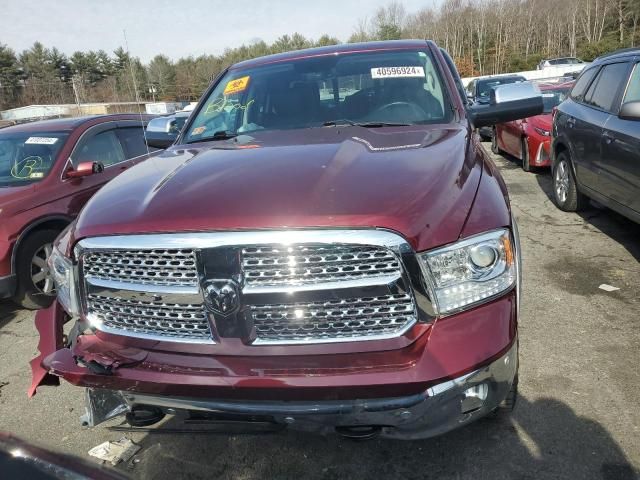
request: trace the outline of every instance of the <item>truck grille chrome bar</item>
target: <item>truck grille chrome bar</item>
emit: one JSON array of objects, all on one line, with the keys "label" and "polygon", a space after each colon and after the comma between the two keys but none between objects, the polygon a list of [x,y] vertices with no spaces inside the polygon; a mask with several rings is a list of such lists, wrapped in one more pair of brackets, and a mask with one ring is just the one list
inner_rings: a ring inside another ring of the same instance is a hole
[{"label": "truck grille chrome bar", "polygon": [[345,280],[386,276],[400,277],[401,269],[397,257],[389,250],[383,247],[368,246],[336,245],[309,246],[302,245],[249,247],[242,250],[242,265],[247,285],[296,285],[315,284]]},{"label": "truck grille chrome bar", "polygon": [[85,268],[84,273],[85,277],[106,280],[111,280],[135,283],[139,284],[193,286],[197,285],[197,273],[194,252],[190,249],[155,249],[149,250],[98,251],[89,253],[85,259]]},{"label": "truck grille chrome bar", "polygon": [[407,294],[365,298],[352,298],[320,302],[265,305],[251,307],[252,316],[257,333],[257,344],[278,343],[296,343],[344,341],[350,339],[372,336],[379,339],[397,336],[413,324],[416,313],[411,296]]},{"label": "truck grille chrome bar", "polygon": [[96,295],[89,295],[87,302],[91,322],[100,326],[101,330],[111,333],[121,333],[125,332],[131,336],[138,336],[144,338],[163,338],[170,340],[212,342],[210,327],[205,310],[202,305],[183,304],[169,304],[158,302],[148,302],[107,297]]},{"label": "truck grille chrome bar", "polygon": [[[252,332],[244,340],[255,345],[326,343],[384,339],[401,336],[416,323],[418,316],[411,281],[404,265],[403,255],[414,258],[408,244],[396,234],[380,230],[323,230],[203,233],[113,236],[88,238],[80,241],[76,249],[83,295],[83,315],[100,330],[121,335],[169,341],[210,343],[222,336],[218,329],[231,323],[244,322]],[[230,318],[225,318],[221,325],[210,295],[217,295],[217,289],[206,288],[214,280],[219,285],[235,281],[239,293]]]}]

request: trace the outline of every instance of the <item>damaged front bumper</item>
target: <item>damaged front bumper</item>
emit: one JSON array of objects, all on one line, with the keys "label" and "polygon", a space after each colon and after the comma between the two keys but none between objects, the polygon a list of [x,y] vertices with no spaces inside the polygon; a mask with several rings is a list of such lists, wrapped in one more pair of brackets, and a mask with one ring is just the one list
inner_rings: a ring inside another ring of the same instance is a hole
[{"label": "damaged front bumper", "polygon": [[418,394],[401,397],[368,399],[345,401],[238,401],[163,396],[121,391],[86,388],[86,413],[83,420],[86,425],[93,426],[121,414],[139,409],[153,408],[168,414],[188,418],[194,414],[234,415],[238,418],[267,418],[276,425],[286,426],[293,429],[325,434],[346,429],[374,428],[384,437],[410,440],[427,438],[439,435],[469,423],[494,411],[507,397],[517,381],[518,357],[517,340],[506,353],[485,367],[451,380],[440,383]]}]

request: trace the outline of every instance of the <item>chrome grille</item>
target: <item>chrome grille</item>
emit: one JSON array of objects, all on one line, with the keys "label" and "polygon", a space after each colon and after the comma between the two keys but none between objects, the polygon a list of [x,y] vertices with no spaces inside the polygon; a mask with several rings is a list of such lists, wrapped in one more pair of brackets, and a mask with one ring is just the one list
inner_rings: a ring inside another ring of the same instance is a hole
[{"label": "chrome grille", "polygon": [[355,245],[298,245],[284,246],[255,246],[242,249],[242,266],[247,285],[271,286],[276,285],[299,285],[388,276],[401,276],[401,268],[398,260],[392,251],[384,247]]},{"label": "chrome grille", "polygon": [[195,304],[170,304],[158,302],[149,302],[97,295],[89,295],[87,301],[88,315],[91,320],[100,324],[102,330],[128,335],[140,334],[157,337],[167,337],[167,339],[194,340],[211,340],[211,332],[207,315],[202,305]]},{"label": "chrome grille", "polygon": [[327,341],[374,337],[395,336],[401,333],[415,322],[416,314],[412,298],[407,293],[374,297],[351,298],[321,302],[281,304],[251,307],[251,313],[259,343],[284,343],[312,341]]},{"label": "chrome grille", "polygon": [[92,278],[142,284],[185,286],[197,286],[197,273],[194,252],[190,249],[151,249],[144,250],[102,251],[89,252],[83,259],[83,271],[86,278]]},{"label": "chrome grille", "polygon": [[[178,342],[210,343],[250,332],[253,326],[254,344],[295,344],[369,340],[399,337],[419,319],[410,281],[403,262],[412,251],[405,240],[395,233],[376,229],[332,230],[309,230],[156,234],[92,237],[81,240],[76,247],[80,268],[83,314],[100,329],[110,333]],[[209,288],[214,282],[236,281],[242,303],[223,320],[215,308],[220,292]],[[209,295],[206,305],[204,295]]]}]

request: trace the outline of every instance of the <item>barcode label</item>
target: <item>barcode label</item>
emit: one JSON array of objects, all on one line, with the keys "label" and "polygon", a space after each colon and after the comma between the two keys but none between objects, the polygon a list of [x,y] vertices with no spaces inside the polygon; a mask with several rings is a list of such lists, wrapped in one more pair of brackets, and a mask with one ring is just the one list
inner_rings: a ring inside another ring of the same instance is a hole
[{"label": "barcode label", "polygon": [[421,66],[399,66],[397,67],[377,67],[371,68],[371,77],[375,79],[382,78],[391,78],[414,77],[425,77],[424,68]]}]

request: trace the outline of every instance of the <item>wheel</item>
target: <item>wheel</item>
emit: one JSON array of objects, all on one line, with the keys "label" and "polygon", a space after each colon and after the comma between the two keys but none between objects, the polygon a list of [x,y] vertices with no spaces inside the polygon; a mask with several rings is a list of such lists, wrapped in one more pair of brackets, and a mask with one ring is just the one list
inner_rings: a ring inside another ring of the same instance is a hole
[{"label": "wheel", "polygon": [[530,172],[532,169],[530,163],[528,143],[525,137],[521,138],[521,151],[522,165],[522,169],[526,172]]},{"label": "wheel", "polygon": [[491,139],[491,151],[495,154],[501,154],[502,152],[498,145],[497,133],[495,128],[494,127]]},{"label": "wheel", "polygon": [[40,230],[28,236],[20,246],[16,262],[17,286],[13,301],[26,309],[38,309],[48,307],[52,302],[55,296],[55,286],[47,264],[47,260],[52,250],[53,242],[60,232],[56,230]]},{"label": "wheel", "polygon": [[574,175],[572,171],[568,154],[566,152],[562,152],[557,155],[557,160],[553,168],[553,195],[554,201],[559,208],[564,211],[577,211],[584,208],[587,200],[585,196],[578,191]]}]

